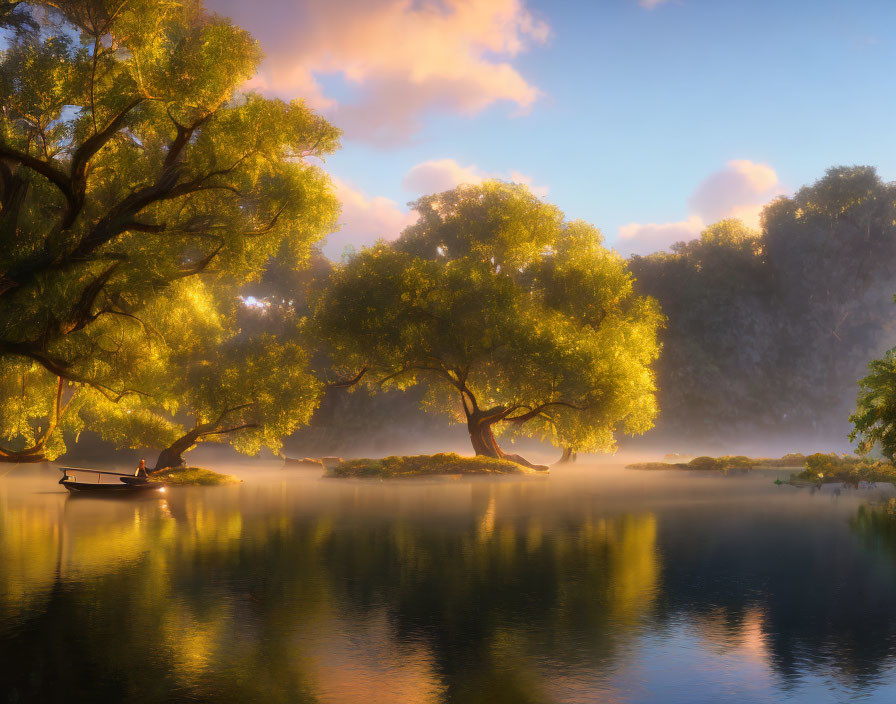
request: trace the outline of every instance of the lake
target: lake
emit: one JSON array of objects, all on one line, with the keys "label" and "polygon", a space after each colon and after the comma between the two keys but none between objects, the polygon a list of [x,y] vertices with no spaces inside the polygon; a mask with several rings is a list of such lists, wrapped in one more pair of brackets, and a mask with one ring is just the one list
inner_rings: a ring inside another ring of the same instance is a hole
[{"label": "lake", "polygon": [[764,471],[734,476],[582,465],[532,479],[359,482],[319,479],[314,473],[259,463],[232,469],[245,480],[234,487],[170,488],[159,498],[120,501],[68,497],[50,467],[20,467],[0,479],[0,702],[270,702],[375,703],[496,702],[896,702],[896,507],[874,492],[819,492],[772,484],[780,472]]}]

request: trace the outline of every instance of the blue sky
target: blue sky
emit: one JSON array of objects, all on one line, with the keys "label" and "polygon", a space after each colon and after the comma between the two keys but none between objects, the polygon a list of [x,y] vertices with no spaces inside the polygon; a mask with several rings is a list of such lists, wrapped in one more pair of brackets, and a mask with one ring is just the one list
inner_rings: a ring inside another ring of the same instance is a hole
[{"label": "blue sky", "polygon": [[[814,2],[747,0],[670,0],[647,7],[635,0],[524,2],[520,0],[440,0],[439,4],[398,0],[332,0],[324,11],[314,0],[266,0],[252,4],[252,14],[232,0],[213,0],[210,5],[234,17],[258,37],[269,56],[259,88],[282,96],[305,95],[345,131],[344,148],[326,164],[346,196],[343,231],[330,248],[331,255],[347,243],[364,244],[406,222],[397,215],[423,184],[451,184],[462,176],[526,178],[570,216],[596,223],[613,245],[622,226],[644,251],[696,234],[709,218],[733,213],[754,221],[760,202],[818,179],[827,167],[839,164],[873,164],[887,181],[896,178],[896,93],[894,89],[896,2],[879,0],[818,0]],[[414,166],[437,160],[426,179],[407,177]],[[348,34],[344,47],[326,33],[342,29]],[[648,233],[636,224],[674,225]],[[289,71],[306,70],[310,78],[294,79]],[[638,249],[629,241],[619,248]]]}]

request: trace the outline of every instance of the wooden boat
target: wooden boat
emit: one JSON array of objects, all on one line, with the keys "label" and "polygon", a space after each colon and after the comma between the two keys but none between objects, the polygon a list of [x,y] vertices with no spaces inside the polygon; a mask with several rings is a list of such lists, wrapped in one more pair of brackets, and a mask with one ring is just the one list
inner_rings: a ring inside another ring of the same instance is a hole
[{"label": "wooden boat", "polygon": [[[59,467],[64,474],[58,482],[71,493],[98,496],[129,496],[139,494],[147,494],[164,491],[164,484],[149,481],[147,477],[141,477],[129,474],[82,468],[68,467]],[[77,475],[82,473],[96,475],[96,482],[88,481],[78,481]],[[118,477],[118,482],[105,482],[101,481],[104,476]]]}]

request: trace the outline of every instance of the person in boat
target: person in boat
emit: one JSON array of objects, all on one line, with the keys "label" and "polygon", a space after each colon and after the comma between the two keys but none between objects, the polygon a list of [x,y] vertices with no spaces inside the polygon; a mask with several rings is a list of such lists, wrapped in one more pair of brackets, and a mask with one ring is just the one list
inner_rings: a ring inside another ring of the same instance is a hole
[{"label": "person in boat", "polygon": [[140,477],[147,477],[148,473],[146,467],[145,459],[141,459],[139,463],[135,472],[135,476]]}]

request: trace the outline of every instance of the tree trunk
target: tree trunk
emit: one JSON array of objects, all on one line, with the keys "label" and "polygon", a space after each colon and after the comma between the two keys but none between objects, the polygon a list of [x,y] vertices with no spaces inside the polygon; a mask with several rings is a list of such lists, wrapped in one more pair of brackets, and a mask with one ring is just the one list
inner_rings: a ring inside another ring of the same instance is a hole
[{"label": "tree trunk", "polygon": [[495,421],[483,421],[481,412],[468,413],[468,429],[472,445],[476,455],[508,460],[539,471],[547,471],[549,466],[534,464],[517,454],[508,454],[501,449],[491,429]]},{"label": "tree trunk", "polygon": [[556,462],[559,464],[572,463],[576,461],[577,457],[577,453],[573,451],[568,447],[564,447],[562,453],[561,458]]},{"label": "tree trunk", "polygon": [[474,451],[477,456],[485,456],[495,458],[502,458],[506,455],[501,449],[498,444],[491,429],[491,423],[483,422],[481,418],[481,413],[474,413],[468,415],[468,430]]},{"label": "tree trunk", "polygon": [[160,453],[153,471],[159,471],[168,468],[179,467],[185,465],[185,461],[182,456],[183,453],[189,450],[196,444],[199,434],[196,430],[192,430],[174,442]]}]

